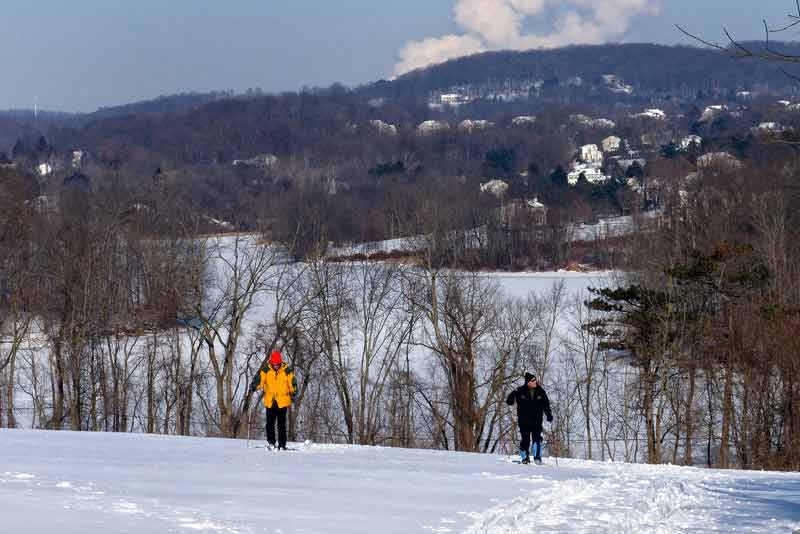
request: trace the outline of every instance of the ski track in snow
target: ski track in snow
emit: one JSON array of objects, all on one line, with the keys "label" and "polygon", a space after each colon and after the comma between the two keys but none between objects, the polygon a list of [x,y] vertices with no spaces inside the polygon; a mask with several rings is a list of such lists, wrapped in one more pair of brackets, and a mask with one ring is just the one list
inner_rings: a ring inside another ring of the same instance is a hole
[{"label": "ski track in snow", "polygon": [[504,534],[529,533],[533,527],[538,532],[641,532],[664,533],[681,532],[688,527],[698,531],[707,529],[702,511],[691,507],[698,504],[708,507],[709,503],[705,496],[696,497],[704,492],[691,483],[665,480],[655,476],[648,479],[639,479],[620,471],[608,478],[599,480],[583,479],[550,482],[541,476],[537,477],[539,487],[509,502],[497,506],[486,512],[470,515],[476,522],[467,532],[471,534]]},{"label": "ski track in snow", "polygon": [[[483,512],[467,514],[474,522],[464,534],[596,533],[657,534],[719,532],[723,531],[757,533],[800,533],[800,521],[759,521],[750,525],[736,522],[734,526],[728,523],[729,509],[745,506],[746,502],[733,498],[734,490],[725,486],[737,484],[732,476],[702,469],[670,467],[674,472],[668,475],[663,466],[594,463],[607,473],[605,477],[597,477],[596,473],[587,477],[568,480],[553,480],[547,476],[553,474],[551,465],[530,468],[537,483],[536,489],[523,491],[523,495]],[[562,467],[574,466],[576,461],[562,460]],[[725,489],[732,493],[725,498]]]}]

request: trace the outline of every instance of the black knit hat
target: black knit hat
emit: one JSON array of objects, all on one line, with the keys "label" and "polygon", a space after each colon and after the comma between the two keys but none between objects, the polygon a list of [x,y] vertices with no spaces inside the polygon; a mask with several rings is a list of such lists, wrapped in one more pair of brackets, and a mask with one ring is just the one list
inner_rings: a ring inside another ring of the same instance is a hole
[{"label": "black knit hat", "polygon": [[524,373],[525,383],[527,383],[531,381],[532,380],[536,380],[536,376],[533,374],[529,372]]}]

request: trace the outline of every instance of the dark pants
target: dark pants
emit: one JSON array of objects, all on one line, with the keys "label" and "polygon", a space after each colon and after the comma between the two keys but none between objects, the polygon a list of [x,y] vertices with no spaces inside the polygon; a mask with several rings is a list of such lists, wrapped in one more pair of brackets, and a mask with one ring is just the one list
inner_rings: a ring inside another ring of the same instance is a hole
[{"label": "dark pants", "polygon": [[520,449],[530,453],[531,440],[534,444],[534,449],[533,454],[534,458],[541,458],[542,429],[540,428],[521,425],[519,427],[521,435]]},{"label": "dark pants", "polygon": [[276,443],[275,430],[275,423],[277,419],[278,433],[278,446],[284,448],[286,447],[287,438],[286,421],[288,408],[279,408],[275,401],[271,407],[266,409],[266,428],[267,440],[273,447]]}]

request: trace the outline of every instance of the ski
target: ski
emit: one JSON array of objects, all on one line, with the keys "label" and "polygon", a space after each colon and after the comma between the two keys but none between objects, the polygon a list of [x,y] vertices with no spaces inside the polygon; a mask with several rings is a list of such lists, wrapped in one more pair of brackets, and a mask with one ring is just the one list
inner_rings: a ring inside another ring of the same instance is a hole
[{"label": "ski", "polygon": [[542,466],[547,465],[541,460],[535,460],[528,462],[522,462],[521,460],[517,459],[510,459],[506,460],[510,463],[521,465],[535,465]]},{"label": "ski", "polygon": [[276,447],[272,447],[265,445],[256,445],[248,447],[251,449],[265,449],[270,452],[285,452],[300,451],[301,449],[293,447],[288,447],[284,449],[279,449]]}]

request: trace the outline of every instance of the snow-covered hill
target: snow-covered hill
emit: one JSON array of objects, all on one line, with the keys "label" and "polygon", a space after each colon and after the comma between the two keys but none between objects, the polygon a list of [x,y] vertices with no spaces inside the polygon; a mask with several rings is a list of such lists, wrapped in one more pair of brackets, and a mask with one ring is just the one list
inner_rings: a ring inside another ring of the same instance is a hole
[{"label": "snow-covered hill", "polygon": [[697,532],[800,532],[800,474],[709,470],[693,468],[604,463],[550,458],[542,467],[513,464],[504,456],[336,445],[296,444],[297,451],[269,452],[262,448],[246,448],[245,441],[125,434],[0,430],[0,532],[34,534],[219,532],[224,533],[370,533],[459,532],[500,534],[561,532],[658,533]]}]

